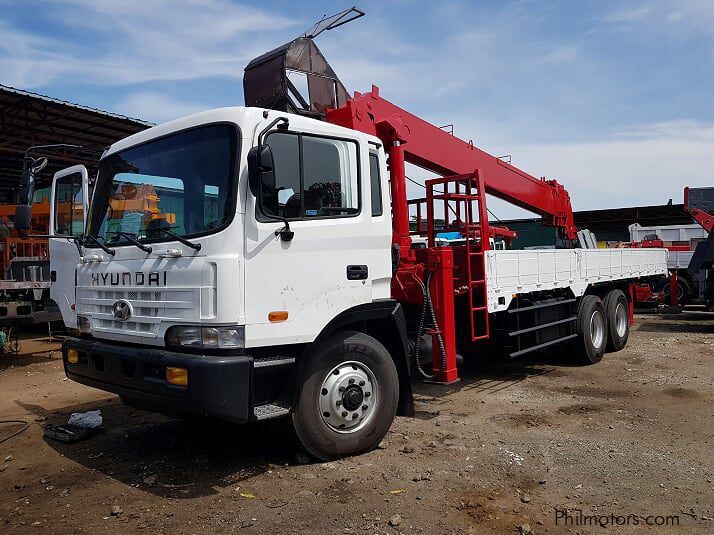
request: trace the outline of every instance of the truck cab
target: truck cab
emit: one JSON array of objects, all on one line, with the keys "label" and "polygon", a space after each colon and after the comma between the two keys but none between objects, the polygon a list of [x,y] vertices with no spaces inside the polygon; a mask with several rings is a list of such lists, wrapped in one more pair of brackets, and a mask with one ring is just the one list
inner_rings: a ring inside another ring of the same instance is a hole
[{"label": "truck cab", "polygon": [[[390,196],[384,149],[379,138],[310,118],[260,109],[237,107],[209,111],[151,128],[113,144],[101,158],[79,249],[69,237],[55,237],[51,268],[66,296],[62,312],[67,325],[76,325],[79,335],[64,342],[65,373],[73,380],[119,394],[127,403],[171,413],[199,413],[244,422],[293,414],[298,435],[316,457],[329,458],[375,447],[392,422],[401,393],[404,407],[410,405],[405,336],[400,306],[389,297],[392,271]],[[305,411],[299,411],[300,397],[309,387],[323,393]],[[86,171],[75,169],[65,175],[79,181],[78,191],[88,192]],[[61,177],[55,183],[53,206],[57,206]],[[350,326],[371,324],[380,328],[353,330]],[[329,351],[328,358],[305,358]],[[318,373],[315,385],[305,383]]]}]

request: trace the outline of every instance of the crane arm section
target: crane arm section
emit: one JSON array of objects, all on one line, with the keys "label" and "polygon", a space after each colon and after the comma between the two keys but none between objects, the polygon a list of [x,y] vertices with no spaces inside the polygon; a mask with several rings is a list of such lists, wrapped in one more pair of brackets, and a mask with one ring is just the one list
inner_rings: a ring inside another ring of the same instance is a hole
[{"label": "crane arm section", "polygon": [[388,148],[398,141],[404,152],[404,160],[442,176],[468,174],[478,169],[484,180],[486,192],[522,208],[537,213],[545,218],[547,224],[560,228],[562,238],[575,239],[577,235],[569,194],[563,186],[556,181],[538,179],[500,159],[487,153],[428,122],[402,109],[379,96],[378,88],[373,85],[372,92],[363,94],[357,93],[345,104],[337,109],[327,110],[327,121],[379,137]]}]

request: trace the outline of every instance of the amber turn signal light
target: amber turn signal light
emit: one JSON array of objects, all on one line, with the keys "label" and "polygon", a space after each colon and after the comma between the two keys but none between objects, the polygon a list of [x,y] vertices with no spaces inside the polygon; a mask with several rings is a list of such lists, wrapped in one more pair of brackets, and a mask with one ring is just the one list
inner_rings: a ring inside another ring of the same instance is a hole
[{"label": "amber turn signal light", "polygon": [[288,318],[288,311],[273,311],[268,313],[268,318],[270,322],[279,322],[286,321]]},{"label": "amber turn signal light", "polygon": [[188,386],[188,371],[186,368],[174,367],[166,367],[166,379],[168,383],[173,385],[180,386]]},{"label": "amber turn signal light", "polygon": [[77,364],[79,361],[79,353],[78,351],[73,349],[69,349],[67,352],[67,361],[72,364]]}]

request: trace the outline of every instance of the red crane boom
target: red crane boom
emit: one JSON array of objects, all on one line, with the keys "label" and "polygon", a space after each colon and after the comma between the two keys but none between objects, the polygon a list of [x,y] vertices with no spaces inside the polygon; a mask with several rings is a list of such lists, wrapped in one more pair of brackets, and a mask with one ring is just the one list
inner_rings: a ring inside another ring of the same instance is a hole
[{"label": "red crane boom", "polygon": [[[556,181],[539,179],[476,147],[470,142],[466,142],[393,104],[380,96],[377,86],[373,86],[372,91],[364,94],[357,93],[340,108],[327,111],[327,121],[380,137],[388,146],[398,142],[402,145],[405,161],[443,176],[469,174],[478,169],[483,178],[486,192],[522,208],[535,212],[544,217],[549,225],[560,228],[563,239],[576,239],[577,235],[569,194],[564,187]],[[406,210],[406,190],[404,185],[404,194],[393,200],[395,213],[395,234],[402,234],[406,223],[408,229],[408,214]]]}]

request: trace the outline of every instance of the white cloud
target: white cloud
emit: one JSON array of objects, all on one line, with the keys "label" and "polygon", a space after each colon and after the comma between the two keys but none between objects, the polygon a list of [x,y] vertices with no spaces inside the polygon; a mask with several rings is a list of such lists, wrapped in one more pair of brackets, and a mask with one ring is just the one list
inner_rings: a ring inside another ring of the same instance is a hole
[{"label": "white cloud", "polygon": [[54,80],[73,77],[85,83],[116,85],[156,81],[197,79],[213,76],[223,76],[239,79],[248,60],[275,45],[265,33],[283,31],[303,23],[267,11],[225,0],[195,0],[179,3],[168,0],[145,1],[99,2],[91,0],[69,0],[50,6],[41,2],[42,10],[66,31],[84,31],[90,42],[83,46],[75,45],[69,37],[62,40],[41,38],[35,34],[0,23],[0,31],[3,37],[0,50],[5,52],[0,60],[0,66],[4,83],[29,88],[45,85]]},{"label": "white cloud", "polygon": [[546,62],[551,63],[563,63],[573,61],[578,55],[578,49],[574,46],[563,46],[558,48],[547,54],[544,58]]},{"label": "white cloud", "polygon": [[[660,136],[654,132],[648,137],[639,139],[606,141],[597,143],[547,144],[514,146],[511,151],[514,155],[514,164],[524,169],[556,179],[568,189],[575,210],[621,207],[655,204],[665,204],[670,197],[676,202],[682,202],[684,186],[707,186],[714,182],[714,152],[712,148],[712,139],[692,137],[691,132],[662,131]],[[706,128],[708,137],[714,130],[714,124]]]},{"label": "white cloud", "polygon": [[115,104],[114,111],[125,115],[159,123],[178,118],[209,109],[211,106],[205,103],[194,101],[180,100],[168,94],[150,91],[145,91],[130,94]]},{"label": "white cloud", "polygon": [[604,23],[615,24],[629,23],[639,21],[651,14],[652,8],[643,6],[639,7],[614,11],[600,18],[600,21]]},{"label": "white cloud", "polygon": [[679,33],[683,35],[698,34],[714,34],[714,2],[710,0],[651,0],[638,6],[615,10],[597,19],[601,23],[611,25],[618,29],[625,28],[638,24],[648,31],[653,32]]}]

